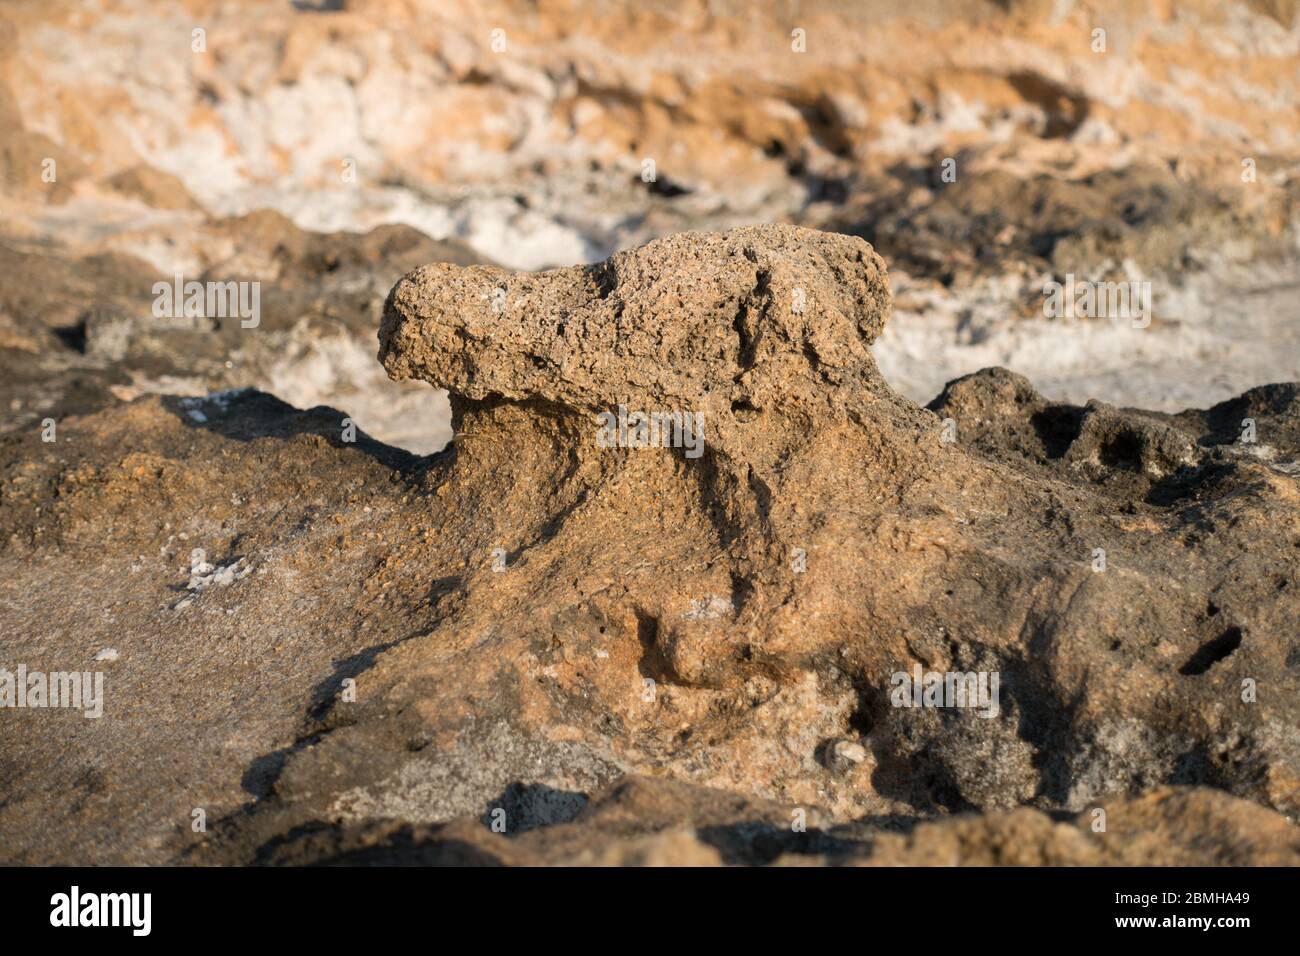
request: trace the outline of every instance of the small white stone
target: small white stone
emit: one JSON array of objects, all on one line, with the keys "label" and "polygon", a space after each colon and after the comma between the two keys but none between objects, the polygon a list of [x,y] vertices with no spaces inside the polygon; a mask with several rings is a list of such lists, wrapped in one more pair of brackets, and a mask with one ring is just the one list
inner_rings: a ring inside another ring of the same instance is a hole
[{"label": "small white stone", "polygon": [[836,769],[846,770],[851,766],[863,763],[867,757],[867,751],[861,744],[851,740],[843,739],[837,741],[829,748],[828,763]]}]

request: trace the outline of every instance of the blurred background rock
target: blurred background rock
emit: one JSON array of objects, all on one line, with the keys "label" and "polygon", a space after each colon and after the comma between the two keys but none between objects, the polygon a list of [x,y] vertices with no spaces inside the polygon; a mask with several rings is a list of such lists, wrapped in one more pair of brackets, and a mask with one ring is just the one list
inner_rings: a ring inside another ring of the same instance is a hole
[{"label": "blurred background rock", "polygon": [[[0,11],[0,257],[0,359],[39,396],[1,395],[11,429],[50,413],[149,391],[193,393],[254,384],[302,406],[325,401],[348,408],[373,435],[421,453],[440,447],[450,435],[444,399],[387,383],[372,358],[378,304],[401,272],[437,257],[533,269],[590,261],[675,231],[780,220],[862,235],[887,259],[896,313],[875,352],[890,383],[919,403],[934,398],[946,381],[989,365],[1013,367],[1054,399],[1097,399],[1169,411],[1217,402],[1261,383],[1300,378],[1300,309],[1295,305],[1300,149],[1300,38],[1294,2],[932,2],[721,2],[717,0],[486,2],[343,0],[332,2],[13,2]],[[263,281],[265,323],[256,333],[178,336],[149,324],[150,286],[174,277]],[[1072,274],[1084,280],[1151,281],[1155,312],[1149,329],[1044,317],[1043,283]],[[140,326],[111,363],[84,348],[90,295]]]}]

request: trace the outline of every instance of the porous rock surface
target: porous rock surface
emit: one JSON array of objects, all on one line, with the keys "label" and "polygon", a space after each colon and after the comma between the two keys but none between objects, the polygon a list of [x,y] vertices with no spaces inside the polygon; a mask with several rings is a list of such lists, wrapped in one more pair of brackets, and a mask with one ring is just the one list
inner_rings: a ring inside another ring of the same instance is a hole
[{"label": "porous rock surface", "polygon": [[546,403],[579,415],[607,410],[621,402],[633,409],[703,413],[710,441],[740,460],[782,437],[771,434],[774,419],[806,427],[813,417],[845,418],[859,413],[879,381],[867,347],[881,332],[890,299],[884,263],[864,241],[789,226],[740,228],[724,234],[681,233],[591,266],[513,275],[491,265],[464,269],[445,263],[431,264],[403,279],[392,292],[380,332],[382,361],[393,379],[424,378],[471,402],[495,398]]},{"label": "porous rock surface", "polygon": [[[89,658],[111,634],[122,658],[111,665],[106,718],[24,713],[0,723],[0,768],[10,782],[0,819],[8,859],[113,862],[792,863],[1298,863],[1300,710],[1297,572],[1300,568],[1300,387],[1266,386],[1209,410],[1175,415],[1048,402],[1022,377],[994,368],[954,382],[925,410],[890,391],[868,351],[890,308],[884,264],[861,238],[768,226],[663,239],[594,266],[523,275],[482,266],[425,265],[396,285],[383,311],[380,357],[389,374],[449,389],[456,437],[447,451],[420,459],[366,439],[340,442],[336,410],[298,411],[256,391],[183,402],[151,396],[67,421],[59,443],[6,435],[0,598],[12,647],[36,661],[71,643]],[[924,670],[1000,673],[999,713],[891,706],[891,674]],[[601,447],[596,415],[617,407],[703,413],[705,449]],[[221,567],[243,557],[254,573],[181,602],[190,548],[203,546]],[[69,603],[57,625],[16,598],[43,587]],[[75,826],[96,836],[76,849],[64,837]],[[208,831],[191,829],[192,807],[208,809]],[[1244,418],[1255,422],[1255,442],[1238,440]]]}]

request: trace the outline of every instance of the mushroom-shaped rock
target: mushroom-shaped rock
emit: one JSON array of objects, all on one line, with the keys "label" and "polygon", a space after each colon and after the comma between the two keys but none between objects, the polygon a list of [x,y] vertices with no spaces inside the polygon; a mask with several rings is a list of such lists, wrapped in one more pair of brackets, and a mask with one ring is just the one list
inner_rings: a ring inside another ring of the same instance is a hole
[{"label": "mushroom-shaped rock", "polygon": [[738,423],[766,411],[836,419],[883,388],[868,348],[883,329],[891,302],[883,260],[862,239],[785,225],[763,225],[716,233],[682,233],[618,254],[598,264],[518,274],[490,266],[427,265],[403,278],[389,295],[380,332],[380,360],[393,379],[419,378],[470,401],[534,401],[587,416],[622,405],[638,410],[699,413],[712,424],[713,440],[736,448]]}]

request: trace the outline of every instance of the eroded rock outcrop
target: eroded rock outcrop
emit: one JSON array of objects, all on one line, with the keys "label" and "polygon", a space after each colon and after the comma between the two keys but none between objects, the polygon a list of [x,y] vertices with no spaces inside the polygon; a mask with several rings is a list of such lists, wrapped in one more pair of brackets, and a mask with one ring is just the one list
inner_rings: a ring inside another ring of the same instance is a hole
[{"label": "eroded rock outcrop", "polygon": [[[121,654],[109,676],[128,696],[100,722],[69,719],[53,762],[47,737],[13,720],[0,725],[11,795],[0,813],[14,859],[57,859],[61,833],[83,811],[99,823],[96,861],[794,862],[798,858],[871,862],[1295,862],[1290,818],[1300,810],[1296,621],[1300,536],[1295,386],[1268,386],[1214,409],[1175,416],[1047,401],[1024,378],[993,369],[954,382],[927,410],[892,393],[869,352],[890,303],[883,264],[861,239],[775,226],[672,237],[590,267],[524,276],[481,266],[426,265],[396,285],[384,309],[380,355],[390,374],[450,389],[457,437],[445,452],[423,459],[338,435],[343,411],[298,412],[254,391],[186,404],[150,397],[67,421],[58,443],[6,436],[4,587],[77,594],[86,567],[113,581],[112,624],[79,610],[72,621],[88,655],[110,630]],[[598,418],[621,404],[631,412],[703,413],[703,446],[633,447]],[[998,696],[979,707],[904,706],[896,674],[998,675]],[[181,602],[195,546],[222,568],[242,559],[251,574]],[[62,645],[31,615],[11,623],[34,658]],[[110,769],[142,747],[173,769],[167,779]],[[41,827],[53,782],[80,797]],[[158,691],[158,672],[194,682],[189,697]],[[208,807],[210,832],[190,832],[192,807]],[[1256,443],[1241,442],[1236,415],[1254,419]],[[183,711],[193,723],[182,736],[165,730]],[[1094,809],[1107,809],[1108,831],[1093,832]]]},{"label": "eroded rock outcrop", "polygon": [[[776,226],[661,241],[590,268],[519,277],[437,265],[414,273],[393,290],[380,337],[389,373],[449,387],[466,442],[456,452],[455,474],[511,474],[488,521],[510,545],[510,570],[495,589],[560,599],[550,624],[567,657],[601,634],[636,634],[642,650],[638,671],[671,687],[657,714],[628,708],[621,685],[584,673],[580,684],[657,745],[657,769],[792,800],[819,798],[841,812],[878,811],[888,801],[954,809],[1007,807],[1029,802],[1078,810],[1107,792],[1170,783],[1212,783],[1294,814],[1298,763],[1293,660],[1297,524],[1294,429],[1283,402],[1257,416],[1261,444],[1246,445],[1187,416],[1053,405],[1020,378],[995,370],[953,384],[926,413],[891,395],[865,350],[883,325],[887,304],[879,262],[859,240]],[[637,409],[705,407],[710,443],[698,462],[676,452],[600,449],[593,416],[621,401]],[[889,679],[918,665],[927,671],[1000,672],[1003,682],[1000,714],[890,707]],[[761,758],[717,744],[718,730],[691,746],[695,719],[736,707],[750,711],[727,730],[767,740]],[[843,736],[864,743],[870,755],[839,776],[825,749]],[[506,464],[507,449],[546,443],[550,457]],[[683,710],[682,739],[665,734],[663,710]],[[511,536],[516,506],[536,531]],[[547,506],[534,499],[540,486],[559,492]],[[489,600],[487,615],[514,613]],[[474,595],[459,612],[477,618]],[[807,740],[803,754],[780,752]]]},{"label": "eroded rock outcrop", "polygon": [[760,458],[772,439],[774,416],[805,431],[815,419],[841,422],[863,415],[881,384],[867,348],[883,328],[890,298],[884,264],[864,241],[788,226],[763,226],[716,234],[682,233],[595,265],[535,274],[436,263],[410,274],[392,290],[381,331],[381,361],[394,379],[422,378],[474,402],[494,398],[537,403],[571,414],[599,413],[621,403],[631,408],[703,414],[709,444],[732,461]]}]

